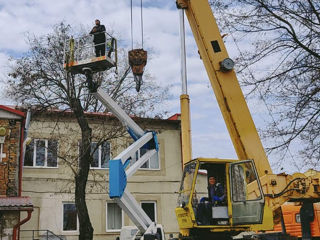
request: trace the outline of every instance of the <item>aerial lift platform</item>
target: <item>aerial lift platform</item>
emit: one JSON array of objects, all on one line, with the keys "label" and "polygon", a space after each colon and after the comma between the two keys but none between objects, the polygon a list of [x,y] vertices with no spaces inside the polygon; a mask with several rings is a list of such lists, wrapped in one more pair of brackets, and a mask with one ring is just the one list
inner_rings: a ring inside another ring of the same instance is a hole
[{"label": "aerial lift platform", "polygon": [[[105,71],[114,67],[117,67],[117,40],[106,32],[104,32],[99,34],[104,34],[106,41],[102,43],[96,44],[93,43],[93,35],[87,35],[77,38],[73,38],[65,40],[64,49],[64,68],[74,74],[84,74],[83,69],[88,68],[94,73],[97,72]],[[96,56],[95,52],[95,48],[104,46],[105,52],[100,56]]]},{"label": "aerial lift platform", "polygon": [[[119,206],[130,218],[136,227],[131,226],[123,227],[120,234],[120,239],[151,240],[153,239],[164,240],[165,237],[162,225],[152,222],[131,193],[126,189],[127,183],[127,179],[133,175],[137,170],[159,151],[157,136],[156,132],[150,131],[145,131],[133,121],[131,117],[99,86],[93,81],[93,74],[98,72],[105,71],[117,66],[117,50],[116,39],[110,36],[106,41],[106,52],[104,56],[94,57],[94,45],[88,42],[91,36],[87,36],[76,39],[71,38],[65,44],[64,68],[73,74],[85,74],[90,93],[94,96],[111,112],[116,116],[127,130],[129,134],[135,142],[109,162],[109,197],[115,201]],[[142,148],[147,150],[143,156],[136,158],[136,152]],[[134,158],[136,161],[132,162]]]}]

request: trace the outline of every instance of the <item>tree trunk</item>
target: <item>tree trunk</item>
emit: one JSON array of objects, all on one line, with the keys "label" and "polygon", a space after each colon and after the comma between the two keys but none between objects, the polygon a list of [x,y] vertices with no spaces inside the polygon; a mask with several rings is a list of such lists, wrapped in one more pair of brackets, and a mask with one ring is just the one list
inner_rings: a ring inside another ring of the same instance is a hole
[{"label": "tree trunk", "polygon": [[79,99],[72,99],[71,104],[79,125],[81,129],[82,136],[80,149],[79,164],[79,168],[78,172],[75,177],[75,201],[80,227],[80,231],[79,240],[93,240],[93,232],[94,230],[91,223],[86,203],[86,187],[90,166],[91,144],[91,137],[92,131],[86,119]]}]

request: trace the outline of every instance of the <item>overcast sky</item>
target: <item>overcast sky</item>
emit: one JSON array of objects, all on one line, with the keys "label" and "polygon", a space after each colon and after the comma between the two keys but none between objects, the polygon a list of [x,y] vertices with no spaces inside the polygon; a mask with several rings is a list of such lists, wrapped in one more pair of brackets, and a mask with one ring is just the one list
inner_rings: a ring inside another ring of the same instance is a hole
[{"label": "overcast sky", "polygon": [[[89,29],[93,26],[95,19],[100,19],[107,29],[113,29],[117,35],[121,36],[120,46],[127,48],[131,41],[130,26],[130,0],[57,0],[53,1],[47,0],[0,0],[0,27],[1,31],[0,46],[0,74],[5,74],[8,70],[8,60],[9,56],[18,57],[24,54],[28,47],[25,40],[27,34],[33,34],[37,36],[44,35],[52,30],[53,25],[63,21],[75,27],[82,26]],[[152,54],[146,67],[160,85],[165,86],[170,85],[170,92],[172,96],[163,106],[172,114],[180,112],[179,105],[179,97],[181,90],[180,71],[179,13],[176,8],[174,0],[144,0],[143,16],[144,30],[144,48]],[[187,54],[188,87],[191,100],[193,157],[204,157],[237,158],[227,131],[201,60],[199,58],[196,45],[186,20],[187,30],[186,42]],[[133,0],[134,6],[133,10],[134,47],[141,47],[140,8],[140,0]],[[265,127],[265,108],[258,100],[248,102],[257,126],[261,128]],[[231,57],[236,56],[235,48],[228,39],[226,44]],[[2,97],[0,103],[5,104],[11,102]]]}]

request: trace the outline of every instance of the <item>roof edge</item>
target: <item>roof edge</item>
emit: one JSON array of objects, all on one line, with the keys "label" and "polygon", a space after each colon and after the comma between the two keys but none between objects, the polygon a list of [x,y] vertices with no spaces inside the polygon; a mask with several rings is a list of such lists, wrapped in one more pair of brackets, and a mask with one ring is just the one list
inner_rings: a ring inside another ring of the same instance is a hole
[{"label": "roof edge", "polygon": [[26,114],[24,112],[17,110],[13,108],[7,107],[9,106],[1,105],[0,104],[0,109],[2,109],[2,110],[10,112],[17,115],[25,118]]}]

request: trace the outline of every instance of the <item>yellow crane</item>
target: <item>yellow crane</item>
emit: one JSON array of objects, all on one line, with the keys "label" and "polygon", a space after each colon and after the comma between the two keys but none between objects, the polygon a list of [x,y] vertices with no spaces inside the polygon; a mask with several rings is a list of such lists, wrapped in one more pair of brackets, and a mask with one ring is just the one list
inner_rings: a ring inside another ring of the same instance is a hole
[{"label": "yellow crane", "polygon": [[[274,223],[281,221],[281,205],[287,201],[302,202],[301,216],[303,239],[311,239],[310,226],[313,210],[313,202],[320,201],[320,173],[311,169],[307,173],[283,174],[273,174],[267,157],[248,108],[235,73],[233,69],[234,63],[229,57],[209,4],[207,0],[177,0],[176,3],[181,13],[183,23],[183,11],[186,14],[199,50],[200,56],[206,69],[212,87],[234,146],[238,159],[197,158],[191,161],[191,146],[189,110],[189,97],[186,90],[186,83],[183,84],[183,91],[181,97],[182,148],[184,168],[183,177],[179,193],[178,206],[175,211],[180,229],[180,239],[225,239],[244,231],[263,231],[272,230]],[[200,199],[208,195],[207,183],[209,176],[215,176],[216,181],[220,182],[226,190],[224,202],[218,205]],[[268,233],[255,235],[256,239],[266,239],[262,237],[270,237],[267,239],[287,239],[285,234],[279,237]]]}]

